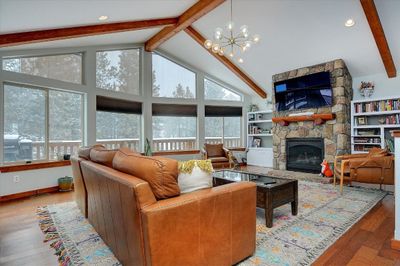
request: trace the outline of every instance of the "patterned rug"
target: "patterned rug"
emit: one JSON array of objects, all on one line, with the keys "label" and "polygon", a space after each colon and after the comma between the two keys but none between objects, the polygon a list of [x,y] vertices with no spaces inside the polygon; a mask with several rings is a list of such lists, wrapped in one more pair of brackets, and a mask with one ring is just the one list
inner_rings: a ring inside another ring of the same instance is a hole
[{"label": "patterned rug", "polygon": [[[343,195],[333,185],[304,181],[299,181],[299,212],[297,216],[291,216],[290,203],[274,210],[274,228],[267,228],[265,224],[264,213],[263,209],[257,209],[257,247],[254,255],[238,265],[309,265],[318,258],[321,254],[353,225],[359,220],[385,196],[386,192],[372,189],[349,187],[345,187]],[[121,265],[85,218],[81,214],[75,203],[70,202],[37,208],[41,230],[46,234],[45,241],[49,241],[59,257],[60,265]]]},{"label": "patterned rug", "polygon": [[107,246],[94,229],[84,217],[77,206],[75,202],[69,202],[46,206],[37,208],[37,213],[39,221],[39,225],[45,236],[45,242],[50,242],[50,246],[55,249],[55,253],[58,257],[59,265],[64,266],[86,265],[109,266],[119,266],[121,265]]}]

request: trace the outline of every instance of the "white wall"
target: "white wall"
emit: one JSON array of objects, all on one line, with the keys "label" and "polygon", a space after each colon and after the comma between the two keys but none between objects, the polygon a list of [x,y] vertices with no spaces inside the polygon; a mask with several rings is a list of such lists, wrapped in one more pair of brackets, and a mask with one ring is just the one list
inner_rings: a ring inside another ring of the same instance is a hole
[{"label": "white wall", "polygon": [[400,97],[400,75],[395,78],[388,78],[386,73],[377,74],[359,77],[353,78],[353,89],[354,93],[353,100],[360,100],[365,98],[361,96],[358,89],[360,85],[361,81],[370,81],[374,82],[375,86],[375,90],[374,94],[369,98],[373,99],[375,98],[396,97]]},{"label": "white wall", "polygon": [[[8,195],[23,192],[44,188],[56,186],[58,185],[57,178],[65,176],[72,176],[72,170],[71,166],[65,166],[61,167],[58,167],[43,169],[32,170],[15,172],[5,173],[0,173],[0,196]],[[19,176],[19,182],[17,183],[14,182],[14,176]]]}]

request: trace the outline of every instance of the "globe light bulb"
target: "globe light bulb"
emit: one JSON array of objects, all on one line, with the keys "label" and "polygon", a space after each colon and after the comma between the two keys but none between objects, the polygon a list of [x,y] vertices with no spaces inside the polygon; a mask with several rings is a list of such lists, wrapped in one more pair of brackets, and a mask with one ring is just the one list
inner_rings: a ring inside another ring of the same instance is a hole
[{"label": "globe light bulb", "polygon": [[241,48],[242,52],[245,52],[248,48],[246,46],[242,46]]},{"label": "globe light bulb", "polygon": [[219,52],[218,50],[218,55],[223,56],[224,54],[224,52],[222,48],[220,48]]},{"label": "globe light bulb", "polygon": [[239,58],[238,61],[239,63],[243,63],[244,62],[242,58]]},{"label": "globe light bulb", "polygon": [[215,43],[217,44],[213,44],[212,47],[212,52],[217,53],[219,52],[220,48],[219,44]]},{"label": "globe light bulb", "polygon": [[258,43],[260,40],[260,36],[256,34],[257,35],[254,35],[252,39],[253,39],[253,42]]},{"label": "globe light bulb", "polygon": [[223,30],[222,29],[218,27],[218,28],[215,29],[215,35],[222,35]]},{"label": "globe light bulb", "polygon": [[245,43],[245,47],[247,47],[247,49],[251,47],[251,42],[250,41],[246,41]]},{"label": "globe light bulb", "polygon": [[230,55],[229,56],[232,58],[234,57],[234,53],[232,52],[228,54]]},{"label": "globe light bulb", "polygon": [[248,28],[247,25],[243,25],[240,27],[240,31],[244,34],[248,32]]},{"label": "globe light bulb", "polygon": [[204,44],[204,45],[206,49],[210,49],[212,46],[212,41],[210,40],[206,40]]},{"label": "globe light bulb", "polygon": [[227,29],[231,31],[232,29],[233,31],[234,26],[234,22],[233,21],[229,21],[226,26]]}]

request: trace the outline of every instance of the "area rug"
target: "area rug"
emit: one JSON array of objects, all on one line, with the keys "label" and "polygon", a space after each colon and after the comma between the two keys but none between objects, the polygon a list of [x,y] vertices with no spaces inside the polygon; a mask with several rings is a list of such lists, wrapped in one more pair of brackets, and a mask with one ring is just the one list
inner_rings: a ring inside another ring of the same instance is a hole
[{"label": "area rug", "polygon": [[379,190],[357,187],[344,187],[343,195],[340,194],[339,188],[332,185],[306,181],[299,181],[299,195],[298,216],[292,216],[290,204],[287,204],[274,210],[274,221],[272,229],[265,226],[264,210],[257,208],[257,245],[255,254],[240,264],[241,266],[268,265],[310,265],[327,249],[368,212],[380,201],[384,198],[387,192]]},{"label": "area rug", "polygon": [[51,247],[55,249],[55,253],[58,257],[59,265],[64,266],[86,265],[107,266],[117,266],[121,265],[108,247],[94,229],[84,217],[77,206],[75,202],[69,202],[46,206],[37,208],[37,213],[39,221],[39,225],[45,236],[45,242],[49,242]]},{"label": "area rug", "polygon": [[[352,226],[359,220],[385,196],[386,192],[380,190],[352,187],[345,187],[343,195],[340,195],[338,187],[328,184],[304,181],[299,181],[299,207],[297,216],[291,216],[290,203],[274,210],[274,223],[273,228],[267,228],[265,224],[264,211],[257,208],[257,245],[255,254],[238,265],[310,265],[332,244]],[[55,248],[61,265],[121,265],[93,228],[82,215],[74,202],[39,207],[38,212],[41,229],[46,234],[45,241],[52,241],[51,246]]]}]

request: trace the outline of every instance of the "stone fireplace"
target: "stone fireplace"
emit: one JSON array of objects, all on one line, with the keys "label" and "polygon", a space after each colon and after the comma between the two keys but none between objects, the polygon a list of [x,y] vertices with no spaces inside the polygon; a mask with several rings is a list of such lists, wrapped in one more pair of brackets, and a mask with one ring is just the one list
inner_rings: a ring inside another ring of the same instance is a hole
[{"label": "stone fireplace", "polygon": [[[326,123],[316,123],[313,121],[303,121],[291,122],[287,125],[274,123],[272,128],[273,138],[274,169],[284,170],[309,171],[316,171],[316,162],[313,169],[303,169],[299,168],[300,161],[308,160],[310,161],[319,160],[318,167],[324,158],[330,163],[334,163],[334,157],[337,155],[350,153],[351,149],[350,143],[351,139],[350,130],[350,105],[353,93],[352,88],[352,78],[343,60],[339,59],[325,63],[293,70],[278,74],[273,76],[273,82],[281,81],[306,75],[326,71],[330,71],[331,83],[333,94],[333,102],[332,106],[318,108],[284,111],[273,111],[273,117],[286,117],[291,114],[307,112],[311,112],[315,114],[335,114],[335,119],[324,121]],[[303,145],[299,145],[303,141],[305,144],[307,141],[311,142],[318,139],[321,146],[322,158],[317,158],[313,151],[313,144],[309,145],[308,149]],[[294,144],[297,148],[301,147],[303,154],[297,154],[294,158],[289,146]]]}]

